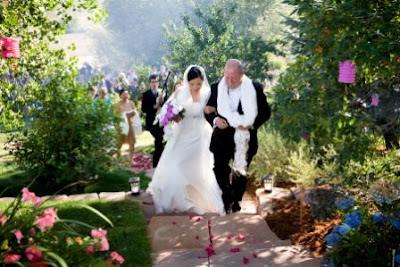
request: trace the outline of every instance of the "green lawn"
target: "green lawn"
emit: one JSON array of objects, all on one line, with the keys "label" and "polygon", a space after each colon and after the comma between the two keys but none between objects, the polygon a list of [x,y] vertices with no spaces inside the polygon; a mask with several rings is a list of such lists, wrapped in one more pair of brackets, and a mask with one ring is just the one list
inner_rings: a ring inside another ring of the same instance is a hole
[{"label": "green lawn", "polygon": [[[110,246],[110,250],[117,250],[125,259],[125,264],[122,266],[151,266],[151,247],[147,235],[147,224],[139,204],[134,201],[120,201],[116,202],[94,201],[89,202],[65,202],[56,204],[58,211],[58,217],[65,219],[71,219],[78,220],[103,229],[107,229]],[[112,229],[104,220],[85,209],[78,206],[81,203],[86,203],[100,211],[110,219],[114,225]],[[87,228],[82,228],[81,231],[87,231],[86,234],[90,234]]]}]

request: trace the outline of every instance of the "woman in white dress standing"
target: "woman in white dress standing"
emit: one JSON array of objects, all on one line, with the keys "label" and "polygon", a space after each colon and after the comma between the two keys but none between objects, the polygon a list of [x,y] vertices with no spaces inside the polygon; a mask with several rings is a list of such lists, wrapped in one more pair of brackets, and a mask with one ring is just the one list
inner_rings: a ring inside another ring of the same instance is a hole
[{"label": "woman in white dress standing", "polygon": [[210,94],[210,88],[203,68],[199,66],[190,66],[185,70],[183,85],[178,91],[174,93],[166,103],[173,98],[185,109],[184,118],[178,117],[174,119],[176,123],[172,129],[172,133],[170,139],[166,145],[147,191],[152,195],[155,206],[156,213],[167,213],[182,212],[193,213],[201,215],[205,213],[212,213],[225,214],[224,207],[221,196],[222,194],[215,177],[213,170],[213,156],[209,149],[212,131],[211,127],[206,120],[204,116],[204,109]]}]

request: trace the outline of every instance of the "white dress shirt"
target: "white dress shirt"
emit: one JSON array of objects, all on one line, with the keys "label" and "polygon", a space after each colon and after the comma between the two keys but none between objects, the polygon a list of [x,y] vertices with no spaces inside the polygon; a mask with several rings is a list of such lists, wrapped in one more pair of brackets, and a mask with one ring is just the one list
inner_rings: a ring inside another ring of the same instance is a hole
[{"label": "white dress shirt", "polygon": [[228,89],[228,94],[230,98],[230,107],[232,111],[237,111],[241,97],[241,87],[239,87],[235,89]]}]

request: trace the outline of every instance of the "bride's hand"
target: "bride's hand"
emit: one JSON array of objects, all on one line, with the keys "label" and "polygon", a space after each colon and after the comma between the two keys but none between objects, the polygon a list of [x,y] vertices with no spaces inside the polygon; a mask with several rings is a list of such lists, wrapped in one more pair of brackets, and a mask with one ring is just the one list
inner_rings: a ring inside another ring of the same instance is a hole
[{"label": "bride's hand", "polygon": [[204,113],[208,115],[209,114],[216,112],[216,108],[211,106],[206,106],[204,109]]},{"label": "bride's hand", "polygon": [[171,119],[174,121],[178,123],[179,122],[183,119],[182,118],[180,115],[178,115],[173,118]]}]

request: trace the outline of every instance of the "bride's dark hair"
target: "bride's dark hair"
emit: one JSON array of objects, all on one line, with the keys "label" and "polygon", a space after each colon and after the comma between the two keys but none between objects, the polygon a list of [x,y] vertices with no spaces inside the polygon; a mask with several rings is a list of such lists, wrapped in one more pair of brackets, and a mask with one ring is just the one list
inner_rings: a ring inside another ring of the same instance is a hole
[{"label": "bride's dark hair", "polygon": [[187,78],[188,82],[194,79],[199,78],[204,81],[204,77],[201,71],[198,67],[193,67],[188,71]]}]

